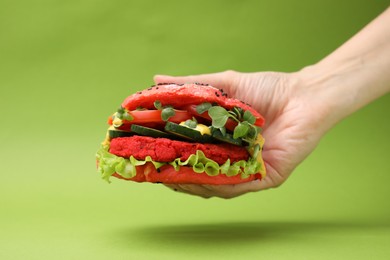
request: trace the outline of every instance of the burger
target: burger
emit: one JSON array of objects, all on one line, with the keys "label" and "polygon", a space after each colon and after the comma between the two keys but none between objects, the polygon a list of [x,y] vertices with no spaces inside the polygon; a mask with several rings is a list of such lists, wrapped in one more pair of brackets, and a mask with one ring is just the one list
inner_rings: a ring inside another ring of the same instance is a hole
[{"label": "burger", "polygon": [[108,121],[109,126],[105,138],[96,155],[98,171],[104,179],[110,182],[111,177],[138,182],[145,182],[171,184],[209,184],[213,185],[236,184],[264,178],[266,171],[261,152],[264,142],[261,132],[265,122],[264,118],[247,103],[230,97],[222,89],[218,89],[207,84],[197,83],[186,84],[160,83],[147,89],[135,93],[126,98],[116,112],[109,116]]}]

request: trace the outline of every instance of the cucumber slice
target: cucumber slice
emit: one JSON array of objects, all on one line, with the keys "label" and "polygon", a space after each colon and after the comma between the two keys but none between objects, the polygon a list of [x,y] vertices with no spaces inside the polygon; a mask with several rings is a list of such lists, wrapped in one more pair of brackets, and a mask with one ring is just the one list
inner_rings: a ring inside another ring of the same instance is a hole
[{"label": "cucumber slice", "polygon": [[214,138],[222,142],[230,143],[231,144],[235,145],[242,146],[242,142],[241,138],[235,139],[234,139],[232,134],[226,133],[224,137],[220,131],[213,131],[212,136]]},{"label": "cucumber slice", "polygon": [[112,138],[124,137],[128,137],[133,135],[133,133],[127,131],[117,130],[109,130],[108,133],[109,133],[109,137]]},{"label": "cucumber slice", "polygon": [[167,122],[165,126],[165,131],[166,131],[177,136],[196,142],[203,143],[210,143],[214,142],[213,136],[205,134],[203,135],[198,131],[175,123],[169,122]]},{"label": "cucumber slice", "polygon": [[131,131],[136,134],[144,136],[148,136],[156,138],[168,138],[172,137],[171,135],[162,131],[155,129],[138,125],[132,124],[131,127]]}]

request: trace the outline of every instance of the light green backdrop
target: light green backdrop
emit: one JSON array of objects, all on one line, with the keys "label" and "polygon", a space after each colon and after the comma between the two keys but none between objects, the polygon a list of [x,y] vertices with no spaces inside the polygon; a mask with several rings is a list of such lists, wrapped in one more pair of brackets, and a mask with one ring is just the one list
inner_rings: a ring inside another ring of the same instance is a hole
[{"label": "light green backdrop", "polygon": [[390,152],[390,95],[385,96],[348,118],[327,134],[313,154],[298,168],[290,179],[280,188],[246,195],[232,200],[212,199],[208,200],[172,192],[160,185],[132,183],[114,180],[110,185],[102,181],[96,172],[94,154],[105,135],[105,120],[130,93],[150,86],[155,73],[178,75],[215,72],[230,69],[241,71],[294,71],[316,62],[335,49],[386,8],[390,1],[355,0],[337,1],[64,1],[22,1],[0,0],[0,111],[2,121],[0,131],[0,259],[369,259],[390,259],[390,229]]}]

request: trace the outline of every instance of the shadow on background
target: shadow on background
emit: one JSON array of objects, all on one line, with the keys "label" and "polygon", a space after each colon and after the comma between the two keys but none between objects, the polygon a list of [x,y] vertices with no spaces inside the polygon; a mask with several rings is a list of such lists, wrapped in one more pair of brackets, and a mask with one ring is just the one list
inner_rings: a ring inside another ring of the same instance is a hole
[{"label": "shadow on background", "polygon": [[193,224],[183,224],[159,226],[155,225],[139,227],[117,230],[114,235],[125,244],[129,245],[154,243],[163,246],[163,244],[180,246],[184,247],[189,246],[193,247],[200,246],[204,248],[212,248],[219,245],[229,246],[229,245],[237,247],[240,243],[248,246],[251,244],[260,244],[284,241],[296,242],[300,240],[309,240],[314,237],[323,239],[327,237],[331,238],[337,236],[376,232],[383,230],[390,230],[390,223],[358,223],[336,222],[253,222],[245,223],[237,222],[235,223]]}]

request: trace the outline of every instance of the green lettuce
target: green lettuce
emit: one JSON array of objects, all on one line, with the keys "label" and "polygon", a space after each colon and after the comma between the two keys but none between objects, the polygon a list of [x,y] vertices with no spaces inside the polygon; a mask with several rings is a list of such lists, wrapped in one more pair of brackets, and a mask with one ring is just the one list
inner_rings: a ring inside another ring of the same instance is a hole
[{"label": "green lettuce", "polygon": [[192,167],[193,171],[197,173],[205,173],[210,176],[215,176],[221,173],[231,177],[240,174],[242,178],[246,178],[253,174],[258,173],[262,165],[255,158],[251,158],[247,161],[243,160],[238,161],[232,164],[229,158],[224,164],[220,165],[216,162],[206,157],[202,151],[197,150],[196,154],[190,155],[186,161],[181,161],[179,157],[173,161],[168,163],[154,161],[149,155],[143,160],[138,160],[131,156],[127,158],[120,157],[113,154],[109,153],[109,145],[102,145],[95,155],[98,162],[98,170],[104,180],[110,182],[110,178],[115,172],[125,178],[131,178],[136,176],[136,166],[143,165],[150,161],[154,166],[157,169],[165,165],[172,165],[176,171],[179,171],[181,166]]}]

